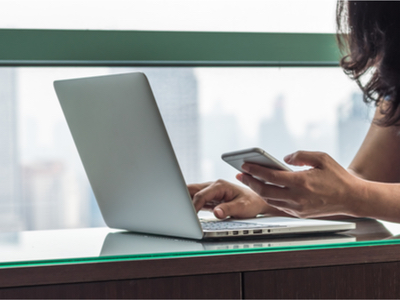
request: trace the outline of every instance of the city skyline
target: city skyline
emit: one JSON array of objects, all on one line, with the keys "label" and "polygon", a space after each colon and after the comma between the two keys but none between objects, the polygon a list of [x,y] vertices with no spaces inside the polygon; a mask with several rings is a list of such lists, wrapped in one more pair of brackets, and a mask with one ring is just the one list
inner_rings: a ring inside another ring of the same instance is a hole
[{"label": "city skyline", "polygon": [[[291,91],[282,79],[287,81],[290,76],[299,80],[296,76],[297,72],[290,73],[273,70],[241,69],[231,69],[232,77],[223,69],[211,69],[169,68],[159,70],[155,68],[82,68],[79,76],[76,70],[58,68],[46,73],[46,69],[34,70],[15,69],[15,83],[9,84],[18,90],[13,109],[17,117],[14,121],[16,128],[11,143],[19,144],[18,159],[20,166],[13,169],[21,173],[23,186],[18,190],[24,193],[23,203],[19,207],[24,210],[22,228],[28,230],[98,226],[104,226],[102,219],[68,129],[52,89],[52,80],[61,78],[89,76],[101,74],[129,72],[140,70],[147,73],[184,175],[187,182],[211,181],[220,178],[235,182],[236,171],[219,158],[223,152],[258,146],[263,148],[280,159],[289,152],[300,149],[326,151],[343,164],[339,149],[341,140],[355,141],[355,137],[340,137],[346,134],[357,134],[357,130],[351,131],[354,122],[346,125],[348,130],[341,132],[340,127],[346,111],[347,121],[356,121],[355,114],[341,108],[356,101],[358,106],[365,108],[363,103],[354,97],[352,92],[341,91],[335,102],[328,102],[325,110],[321,112],[323,119],[307,109],[316,103],[320,94],[319,89],[308,95],[314,98],[302,103],[304,110],[298,110],[297,128],[293,129],[293,100],[301,94],[300,86]],[[39,76],[43,82],[28,84],[33,80],[31,76],[38,73],[44,76]],[[9,101],[12,97],[7,96],[0,99],[3,105]],[[240,101],[247,94],[246,102]],[[256,113],[249,117],[251,110]],[[349,87],[346,91],[355,91]],[[309,76],[319,76],[314,73]],[[262,84],[268,82],[268,87]],[[344,100],[338,101],[339,96]]]}]

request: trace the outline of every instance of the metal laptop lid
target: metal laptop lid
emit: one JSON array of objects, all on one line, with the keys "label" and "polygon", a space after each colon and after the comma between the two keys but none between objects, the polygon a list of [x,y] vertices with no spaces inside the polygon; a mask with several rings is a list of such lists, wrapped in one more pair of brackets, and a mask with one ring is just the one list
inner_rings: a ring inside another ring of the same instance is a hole
[{"label": "metal laptop lid", "polygon": [[105,222],[109,227],[129,230],[139,232],[202,239],[203,233],[162,119],[146,76],[140,72],[115,75],[56,81],[54,86],[69,127]]}]

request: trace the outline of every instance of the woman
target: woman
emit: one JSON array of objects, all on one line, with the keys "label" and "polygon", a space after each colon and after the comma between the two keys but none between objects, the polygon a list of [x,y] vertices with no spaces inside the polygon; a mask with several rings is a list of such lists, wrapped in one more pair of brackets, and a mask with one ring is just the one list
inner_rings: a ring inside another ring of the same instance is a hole
[{"label": "woman", "polygon": [[[244,218],[262,214],[287,215],[305,218],[323,217],[337,215],[375,218],[395,222],[400,222],[400,40],[400,19],[398,15],[400,8],[400,1],[347,1],[339,0],[337,6],[338,43],[343,53],[348,53],[341,60],[341,66],[346,74],[356,81],[364,93],[364,101],[373,103],[377,106],[374,119],[361,147],[347,170],[343,168],[327,154],[318,152],[299,151],[284,157],[285,163],[296,166],[310,166],[308,170],[297,172],[278,171],[247,163],[242,166],[247,174],[238,174],[236,178],[251,189],[242,187],[220,180],[210,183],[188,185],[196,210],[206,207],[213,208],[215,216],[221,219],[228,217]],[[254,175],[277,185],[270,185],[255,179]]]}]

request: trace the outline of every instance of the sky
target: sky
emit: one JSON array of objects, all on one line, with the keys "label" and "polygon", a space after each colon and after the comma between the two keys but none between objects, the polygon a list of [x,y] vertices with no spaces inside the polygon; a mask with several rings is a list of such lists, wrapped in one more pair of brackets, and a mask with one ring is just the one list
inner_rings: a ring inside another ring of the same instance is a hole
[{"label": "sky", "polygon": [[145,30],[210,31],[278,32],[335,32],[335,0],[55,0],[0,0],[0,28],[47,28],[58,29]]}]

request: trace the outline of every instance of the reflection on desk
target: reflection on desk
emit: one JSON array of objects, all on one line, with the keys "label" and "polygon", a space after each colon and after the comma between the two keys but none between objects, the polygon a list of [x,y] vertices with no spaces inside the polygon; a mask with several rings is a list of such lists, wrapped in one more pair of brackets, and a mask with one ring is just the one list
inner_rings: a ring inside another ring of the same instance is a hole
[{"label": "reflection on desk", "polygon": [[382,223],[369,219],[352,219],[347,221],[357,222],[357,229],[340,234],[315,235],[280,238],[264,238],[255,240],[213,241],[200,241],[144,235],[114,230],[107,228],[98,228],[20,232],[10,233],[0,233],[0,267],[11,267],[26,264],[51,264],[77,262],[108,261],[115,259],[147,259],[157,257],[189,256],[198,255],[213,255],[217,254],[280,251],[291,251],[315,248],[323,249],[343,247],[353,247],[369,245],[400,244],[399,232],[389,231]]},{"label": "reflection on desk", "polygon": [[349,236],[341,234],[332,234],[295,237],[260,239],[246,239],[225,241],[195,241],[180,239],[123,232],[108,233],[99,256],[131,255],[150,253],[166,253],[210,251],[219,250],[227,250],[250,249],[262,248],[285,247],[311,245],[327,245],[341,243],[356,242],[355,236]]}]

